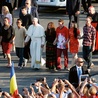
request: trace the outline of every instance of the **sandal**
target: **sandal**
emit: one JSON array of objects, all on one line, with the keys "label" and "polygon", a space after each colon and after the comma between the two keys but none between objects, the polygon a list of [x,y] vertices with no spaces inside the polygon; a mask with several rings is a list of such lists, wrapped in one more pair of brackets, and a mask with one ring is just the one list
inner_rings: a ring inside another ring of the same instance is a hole
[{"label": "sandal", "polygon": [[6,66],[10,68],[12,64],[9,64]]}]

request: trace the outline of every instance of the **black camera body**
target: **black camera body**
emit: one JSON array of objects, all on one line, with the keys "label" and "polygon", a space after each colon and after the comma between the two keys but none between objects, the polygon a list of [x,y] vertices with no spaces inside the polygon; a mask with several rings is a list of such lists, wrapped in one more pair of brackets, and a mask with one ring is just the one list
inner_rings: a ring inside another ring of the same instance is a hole
[{"label": "black camera body", "polygon": [[2,96],[6,95],[5,94],[1,88],[0,87],[0,92],[2,92]]}]

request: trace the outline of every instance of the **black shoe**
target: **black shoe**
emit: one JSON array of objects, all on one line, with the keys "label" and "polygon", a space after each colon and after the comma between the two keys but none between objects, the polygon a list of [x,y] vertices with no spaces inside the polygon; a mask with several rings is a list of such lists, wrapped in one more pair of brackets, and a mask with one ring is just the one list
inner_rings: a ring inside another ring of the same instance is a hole
[{"label": "black shoe", "polygon": [[85,11],[81,12],[81,14],[88,14],[86,13],[88,12]]},{"label": "black shoe", "polygon": [[39,68],[34,68],[35,70],[39,70]]},{"label": "black shoe", "polygon": [[6,58],[6,54],[3,53],[3,57]]},{"label": "black shoe", "polygon": [[65,70],[69,71],[71,69],[67,67],[64,67],[64,71]]}]

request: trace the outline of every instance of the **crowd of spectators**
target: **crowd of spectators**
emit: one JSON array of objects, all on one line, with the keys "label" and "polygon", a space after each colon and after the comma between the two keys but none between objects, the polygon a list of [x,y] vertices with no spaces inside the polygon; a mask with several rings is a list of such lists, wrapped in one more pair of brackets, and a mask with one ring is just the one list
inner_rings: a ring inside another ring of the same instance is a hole
[{"label": "crowd of spectators", "polygon": [[[29,88],[25,87],[22,89],[22,93],[21,94],[17,94],[17,98],[98,98],[98,86],[96,86],[96,85],[92,79],[93,78],[85,78],[85,79],[82,83],[81,81],[79,85],[76,89],[68,80],[64,79],[54,79],[52,83],[51,88],[47,83],[45,76],[44,78],[41,78],[35,81],[37,82],[30,84],[30,87]],[[12,98],[10,94],[8,92],[0,90],[0,97],[8,98]]]}]

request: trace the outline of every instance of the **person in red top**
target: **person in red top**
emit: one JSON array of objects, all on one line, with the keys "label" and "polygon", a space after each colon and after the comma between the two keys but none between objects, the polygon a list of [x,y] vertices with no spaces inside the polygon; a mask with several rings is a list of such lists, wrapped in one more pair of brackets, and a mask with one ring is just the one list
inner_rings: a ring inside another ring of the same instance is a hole
[{"label": "person in red top", "polygon": [[58,22],[58,26],[56,30],[56,38],[53,44],[57,44],[57,68],[58,70],[61,69],[62,65],[61,67],[61,55],[63,51],[64,59],[64,67],[65,69],[68,68],[68,28],[64,26],[64,20],[63,19],[59,19]]},{"label": "person in red top", "polygon": [[80,35],[80,32],[78,28],[77,30],[77,25],[75,21],[72,21],[71,26],[71,28],[69,30],[69,44],[70,52],[72,55],[72,61],[71,66],[73,66],[74,65],[77,58],[78,58],[77,54],[79,50],[79,43],[78,39]]}]

